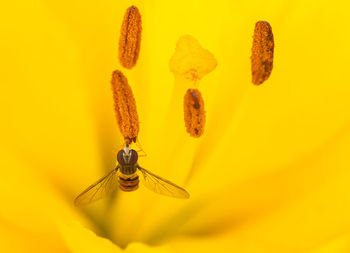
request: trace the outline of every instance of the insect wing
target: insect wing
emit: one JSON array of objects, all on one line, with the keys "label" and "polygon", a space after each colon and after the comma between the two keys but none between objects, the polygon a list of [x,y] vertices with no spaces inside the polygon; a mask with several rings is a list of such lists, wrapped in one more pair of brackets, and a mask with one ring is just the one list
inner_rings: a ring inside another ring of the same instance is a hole
[{"label": "insect wing", "polygon": [[102,178],[98,180],[98,181],[91,185],[80,194],[76,197],[75,202],[74,200],[75,205],[79,206],[91,203],[102,198],[111,193],[118,188],[118,175],[117,171],[118,167],[114,169]]},{"label": "insect wing", "polygon": [[140,170],[143,175],[144,180],[143,181],[145,186],[151,190],[157,193],[168,196],[178,198],[189,198],[189,193],[184,189],[171,182],[156,175],[143,168],[139,167],[137,168]]}]

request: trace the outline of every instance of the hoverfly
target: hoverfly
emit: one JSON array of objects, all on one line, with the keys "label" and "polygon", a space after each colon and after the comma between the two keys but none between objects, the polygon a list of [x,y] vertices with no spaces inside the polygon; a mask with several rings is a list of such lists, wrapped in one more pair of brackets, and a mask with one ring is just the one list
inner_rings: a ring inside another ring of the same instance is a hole
[{"label": "hoverfly", "polygon": [[160,194],[177,198],[189,198],[189,193],[184,189],[169,181],[158,176],[139,166],[138,161],[138,153],[134,150],[130,148],[128,144],[126,144],[125,148],[120,150],[117,155],[117,159],[118,163],[117,167],[89,187],[76,197],[74,204],[79,206],[93,202],[102,198],[117,189],[119,187],[123,191],[129,192],[138,189],[139,181],[139,177],[137,173],[138,171],[143,177],[143,181],[146,187],[155,192]]}]

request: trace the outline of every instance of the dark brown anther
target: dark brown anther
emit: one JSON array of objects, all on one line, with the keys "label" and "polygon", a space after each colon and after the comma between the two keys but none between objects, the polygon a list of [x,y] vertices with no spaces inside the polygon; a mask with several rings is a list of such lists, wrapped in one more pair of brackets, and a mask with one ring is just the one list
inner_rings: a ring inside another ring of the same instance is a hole
[{"label": "dark brown anther", "polygon": [[204,102],[200,92],[198,89],[188,89],[185,95],[184,100],[184,117],[186,129],[186,131],[193,137],[199,138],[203,133],[204,131],[205,121],[205,117]]},{"label": "dark brown anther", "polygon": [[268,79],[272,71],[273,66],[274,44],[274,39],[271,26],[268,22],[264,21],[258,21],[255,26],[253,41],[251,60],[252,81],[254,85],[259,85]]}]

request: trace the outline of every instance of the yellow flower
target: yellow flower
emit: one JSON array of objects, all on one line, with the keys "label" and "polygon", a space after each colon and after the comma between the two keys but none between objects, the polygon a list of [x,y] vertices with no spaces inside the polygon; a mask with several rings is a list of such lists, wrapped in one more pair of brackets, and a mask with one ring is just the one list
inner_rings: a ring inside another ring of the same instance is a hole
[{"label": "yellow flower", "polygon": [[[0,248],[2,252],[285,252],[350,252],[350,157],[350,79],[348,72],[350,55],[349,4],[344,1],[182,1],[167,2],[161,1],[34,1],[4,1],[1,10],[1,98],[0,161],[1,169]],[[118,192],[111,197],[81,209],[73,205],[74,197],[86,186],[114,167],[116,152],[123,142],[114,117],[110,80],[112,71],[121,68],[118,62],[118,35],[125,9],[133,4],[139,7],[143,20],[143,31],[139,61],[133,69],[124,71],[134,92],[141,124],[139,139],[148,156],[140,158],[140,165],[185,187],[191,194],[190,200],[177,200],[157,195],[143,188],[131,193]],[[199,83],[206,110],[206,125],[204,134],[198,139],[191,138],[185,131],[183,119],[183,86],[176,84],[168,65],[178,38],[189,33],[215,55],[219,65]],[[266,20],[272,25],[275,41],[274,69],[269,79],[258,88],[251,83],[250,54],[254,25],[257,20]]]}]

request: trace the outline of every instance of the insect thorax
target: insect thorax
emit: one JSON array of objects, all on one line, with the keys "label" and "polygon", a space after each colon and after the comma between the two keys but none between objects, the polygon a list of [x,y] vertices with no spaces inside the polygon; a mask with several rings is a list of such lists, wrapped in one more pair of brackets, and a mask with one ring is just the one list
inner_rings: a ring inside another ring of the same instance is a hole
[{"label": "insect thorax", "polygon": [[125,175],[131,175],[135,173],[137,169],[137,167],[134,163],[134,165],[119,165],[120,167],[120,173],[124,174]]}]

